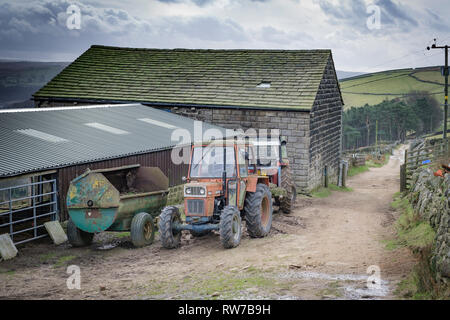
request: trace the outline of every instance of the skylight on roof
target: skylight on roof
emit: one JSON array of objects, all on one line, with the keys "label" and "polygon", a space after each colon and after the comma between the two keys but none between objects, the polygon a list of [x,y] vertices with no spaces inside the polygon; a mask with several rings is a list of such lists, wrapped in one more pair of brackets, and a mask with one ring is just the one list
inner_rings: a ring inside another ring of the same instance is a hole
[{"label": "skylight on roof", "polygon": [[120,135],[129,134],[129,132],[116,128],[110,126],[95,122],[91,123],[85,123],[85,125],[90,127],[104,131],[110,133]]},{"label": "skylight on roof", "polygon": [[266,81],[262,81],[261,83],[257,85],[257,88],[270,88],[271,86],[271,82]]},{"label": "skylight on roof", "polygon": [[156,120],[155,120],[148,118],[142,118],[137,120],[142,121],[151,124],[155,125],[169,129],[174,129],[179,128],[175,126],[167,123]]},{"label": "skylight on roof", "polygon": [[47,133],[32,129],[19,129],[14,131],[36,138],[49,142],[56,143],[66,142],[69,140],[56,136]]}]

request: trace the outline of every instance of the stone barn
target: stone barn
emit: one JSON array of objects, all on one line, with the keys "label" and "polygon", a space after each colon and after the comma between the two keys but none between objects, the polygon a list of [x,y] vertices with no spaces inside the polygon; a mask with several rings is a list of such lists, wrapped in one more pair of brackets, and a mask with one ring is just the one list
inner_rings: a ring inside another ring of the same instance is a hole
[{"label": "stone barn", "polygon": [[288,154],[298,190],[309,191],[321,185],[324,177],[324,170],[327,165],[329,178],[334,179],[337,175],[341,150],[341,139],[343,102],[332,56],[331,50],[245,50],[143,49],[112,47],[93,45],[33,96],[36,107],[71,106],[79,104],[91,104],[138,103],[169,111],[224,127],[236,129],[277,129],[288,138]]}]

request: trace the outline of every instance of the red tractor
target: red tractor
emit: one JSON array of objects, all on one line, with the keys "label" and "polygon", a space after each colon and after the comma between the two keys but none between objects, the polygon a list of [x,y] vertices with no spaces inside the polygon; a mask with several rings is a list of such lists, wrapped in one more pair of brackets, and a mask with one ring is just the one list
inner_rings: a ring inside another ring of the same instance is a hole
[{"label": "red tractor", "polygon": [[194,237],[205,235],[214,230],[218,230],[220,234],[220,239],[224,248],[236,248],[240,243],[242,233],[241,224],[242,219],[246,220],[247,231],[250,237],[258,238],[267,236],[271,229],[272,221],[272,197],[269,185],[269,176],[257,175],[258,167],[249,160],[251,155],[255,155],[252,144],[246,143],[241,143],[236,140],[223,140],[205,144],[194,144],[191,150],[190,165],[186,183],[184,187],[184,195],[185,221],[183,222],[178,208],[170,205],[162,210],[159,220],[159,229],[162,245],[166,248],[174,248],[179,246],[181,239],[181,230],[189,230]]}]

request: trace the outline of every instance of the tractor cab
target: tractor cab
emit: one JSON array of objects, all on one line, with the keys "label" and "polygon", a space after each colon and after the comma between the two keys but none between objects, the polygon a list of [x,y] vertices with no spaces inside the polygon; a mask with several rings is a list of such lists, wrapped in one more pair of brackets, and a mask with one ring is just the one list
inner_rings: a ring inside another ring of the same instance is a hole
[{"label": "tractor cab", "polygon": [[187,181],[188,181],[184,188],[186,222],[210,221],[220,221],[220,213],[223,208],[228,205],[236,206],[239,210],[243,209],[245,192],[249,183],[255,185],[258,179],[255,168],[249,173],[250,162],[248,149],[252,149],[251,153],[253,153],[253,147],[248,145],[225,141],[226,142],[214,142],[210,144],[200,144],[192,146],[191,159]]}]

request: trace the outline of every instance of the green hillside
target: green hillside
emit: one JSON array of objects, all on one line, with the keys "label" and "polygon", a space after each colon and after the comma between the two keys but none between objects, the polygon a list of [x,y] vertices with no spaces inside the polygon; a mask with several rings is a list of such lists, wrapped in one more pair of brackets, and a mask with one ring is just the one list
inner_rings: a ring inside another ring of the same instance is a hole
[{"label": "green hillside", "polygon": [[378,104],[387,99],[389,100],[394,98],[403,97],[412,91],[427,91],[438,99],[438,101],[443,101],[444,79],[440,72],[440,67],[430,67],[432,68],[409,69],[394,70],[368,74],[356,77],[340,80],[341,88],[345,104],[345,109],[352,107],[359,107],[366,104],[373,105]]}]

